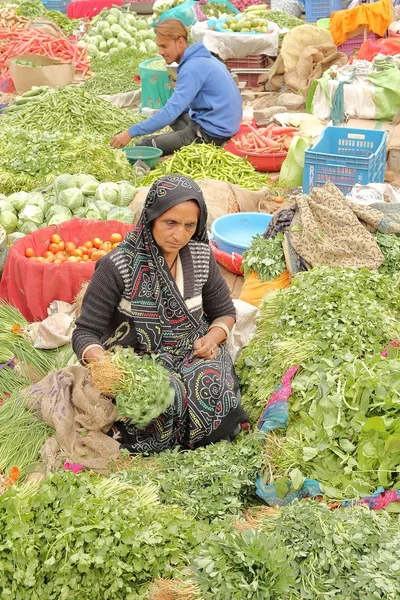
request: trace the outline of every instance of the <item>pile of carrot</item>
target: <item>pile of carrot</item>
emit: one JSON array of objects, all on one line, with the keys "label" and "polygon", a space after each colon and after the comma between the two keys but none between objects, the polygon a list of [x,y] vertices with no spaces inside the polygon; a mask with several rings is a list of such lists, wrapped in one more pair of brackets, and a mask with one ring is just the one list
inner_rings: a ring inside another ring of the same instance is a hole
[{"label": "pile of carrot", "polygon": [[299,134],[298,128],[292,127],[280,127],[272,123],[264,128],[258,128],[258,129],[248,124],[249,132],[247,135],[243,134],[232,140],[239,151],[246,152],[250,152],[253,154],[261,154],[282,153],[288,151],[293,137]]},{"label": "pile of carrot", "polygon": [[9,77],[8,66],[8,60],[22,54],[36,54],[65,63],[74,63],[77,70],[82,72],[84,75],[89,71],[90,63],[87,54],[87,48],[79,48],[66,38],[56,38],[35,30],[12,30],[0,28],[0,74],[4,77]]}]

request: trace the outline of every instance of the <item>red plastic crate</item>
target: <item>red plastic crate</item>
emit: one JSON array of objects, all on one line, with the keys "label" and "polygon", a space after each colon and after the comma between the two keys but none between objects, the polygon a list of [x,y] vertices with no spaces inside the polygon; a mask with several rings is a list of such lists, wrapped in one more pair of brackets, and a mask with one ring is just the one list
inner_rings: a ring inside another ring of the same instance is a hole
[{"label": "red plastic crate", "polygon": [[360,49],[361,46],[366,39],[375,41],[381,37],[372,32],[368,32],[367,36],[364,40],[364,35],[360,35],[353,38],[349,39],[344,43],[338,46],[338,51],[345,53],[347,56],[351,57],[356,49]]},{"label": "red plastic crate", "polygon": [[263,68],[267,65],[268,57],[265,55],[249,55],[245,58],[241,59],[228,59],[224,62],[228,69],[241,68],[251,68],[249,69],[258,68]]}]

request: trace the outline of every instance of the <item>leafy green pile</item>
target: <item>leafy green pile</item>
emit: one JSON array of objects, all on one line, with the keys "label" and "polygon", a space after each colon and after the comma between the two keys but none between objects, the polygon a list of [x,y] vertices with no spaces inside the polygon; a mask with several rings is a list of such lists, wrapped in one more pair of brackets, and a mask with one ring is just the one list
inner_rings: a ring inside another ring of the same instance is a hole
[{"label": "leafy green pile", "polygon": [[40,18],[44,18],[49,20],[58,25],[67,35],[71,35],[77,27],[79,23],[79,19],[70,19],[64,14],[56,10],[47,10],[44,5],[40,0],[13,0],[13,4],[17,4],[16,11],[17,14],[33,19]]},{"label": "leafy green pile", "polygon": [[309,501],[290,505],[275,516],[266,516],[256,530],[215,534],[201,546],[193,562],[195,576],[205,600],[215,599],[222,600],[324,600],[332,598],[336,600],[397,600],[400,571],[400,522],[383,512],[378,513],[362,507],[332,511],[326,505]]},{"label": "leafy green pile", "polygon": [[1,123],[2,129],[6,127],[22,128],[30,133],[36,131],[52,133],[66,133],[79,135],[88,133],[103,137],[108,140],[121,131],[125,130],[136,122],[143,120],[141,116],[120,108],[107,101],[93,95],[80,86],[68,86],[55,89],[51,88],[44,92],[29,98],[28,102],[19,106],[17,110],[6,113]]},{"label": "leafy green pile", "polygon": [[378,270],[382,273],[394,275],[400,271],[400,237],[393,234],[385,234],[377,232],[375,236],[376,241],[384,257],[384,261]]},{"label": "leafy green pile", "polygon": [[256,271],[261,281],[266,281],[276,279],[286,268],[286,264],[282,246],[283,234],[277,234],[274,238],[264,239],[262,235],[257,235],[253,237],[249,248],[243,255],[243,265],[245,277],[247,277],[252,271]]},{"label": "leafy green pile", "polygon": [[257,172],[247,160],[229,153],[223,149],[212,144],[192,144],[182,148],[160,164],[140,181],[140,185],[145,186],[151,185],[161,177],[172,173],[184,175],[193,179],[213,179],[233,183],[250,190],[258,190],[267,185],[267,177]]},{"label": "leafy green pile", "polygon": [[91,61],[91,70],[94,74],[92,77],[88,78],[84,84],[84,89],[93,94],[100,95],[110,95],[132,91],[140,88],[140,81],[134,81],[134,76],[139,74],[139,64],[149,58],[149,54],[133,49],[126,48],[110,53],[98,56]]},{"label": "leafy green pile", "polygon": [[325,495],[336,499],[362,497],[371,494],[379,485],[387,488],[400,486],[400,382],[398,376],[400,365],[400,354],[397,348],[389,347],[387,357],[377,355],[361,359],[349,356],[333,361],[324,358],[311,365],[305,365],[293,383],[294,394],[289,401],[290,413],[289,425],[285,433],[267,436],[266,449],[269,462],[269,472],[273,474],[275,484],[283,497],[288,490],[281,486],[297,471],[298,477],[292,489],[300,489],[305,477],[318,480]]},{"label": "leafy green pile", "polygon": [[229,515],[238,515],[240,511],[255,499],[255,479],[264,465],[264,452],[259,435],[242,433],[234,443],[223,442],[188,452],[183,452],[176,449],[147,458],[135,457],[126,467],[124,472],[119,473],[120,477],[127,479],[135,485],[152,482],[160,486],[160,498],[162,502],[177,504],[198,519],[219,522]]},{"label": "leafy green pile", "polygon": [[364,269],[317,268],[297,275],[289,288],[270,293],[263,302],[255,336],[240,354],[236,369],[241,382],[244,405],[251,419],[257,420],[269,396],[276,387],[286,369],[294,365],[308,363],[320,356],[330,359],[342,359],[346,353],[361,357],[379,352],[384,346],[400,335],[400,323],[398,310],[400,306],[400,292],[397,279]]},{"label": "leafy green pile", "polygon": [[92,175],[102,182],[132,180],[132,169],[123,152],[113,149],[95,134],[49,133],[29,132],[23,128],[13,128],[3,125],[1,129],[0,144],[0,189],[7,195],[21,190],[30,191],[53,181],[58,174],[63,173],[77,174],[82,173]]},{"label": "leafy green pile", "polygon": [[38,487],[32,484],[18,489],[10,489],[0,496],[0,559],[2,567],[0,574],[0,590],[4,599],[29,600],[56,598],[60,600],[122,600],[144,600],[146,587],[152,579],[162,575],[168,577],[177,568],[184,565],[199,543],[205,540],[210,531],[207,525],[186,516],[179,507],[159,505],[156,487],[149,484],[139,487],[117,480],[85,473],[78,476],[66,471],[54,474]]},{"label": "leafy green pile", "polygon": [[121,348],[115,350],[110,356],[111,360],[118,368],[123,375],[122,379],[118,380],[113,387],[114,395],[119,418],[127,418],[138,427],[145,427],[155,418],[162,414],[173,402],[175,395],[175,391],[170,382],[170,374],[161,363],[157,361],[157,356],[140,356],[130,348]]}]

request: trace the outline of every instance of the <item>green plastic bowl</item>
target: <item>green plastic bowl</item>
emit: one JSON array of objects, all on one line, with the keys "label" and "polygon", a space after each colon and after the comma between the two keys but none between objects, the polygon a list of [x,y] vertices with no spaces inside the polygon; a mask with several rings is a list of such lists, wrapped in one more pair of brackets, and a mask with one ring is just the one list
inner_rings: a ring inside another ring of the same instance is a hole
[{"label": "green plastic bowl", "polygon": [[123,148],[123,152],[124,151],[128,160],[132,165],[136,163],[136,161],[140,160],[147,164],[151,168],[156,167],[160,158],[162,154],[162,150],[153,147],[143,146],[135,146],[133,147],[127,147]]},{"label": "green plastic bowl", "polygon": [[329,30],[330,26],[330,18],[322,18],[318,20],[317,21],[316,25],[320,28]]}]

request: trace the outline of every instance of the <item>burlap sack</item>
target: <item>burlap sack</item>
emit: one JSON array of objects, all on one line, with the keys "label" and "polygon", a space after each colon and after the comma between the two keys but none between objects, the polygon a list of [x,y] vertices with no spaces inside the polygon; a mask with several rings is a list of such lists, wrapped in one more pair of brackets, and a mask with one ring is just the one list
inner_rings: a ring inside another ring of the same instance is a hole
[{"label": "burlap sack", "polygon": [[296,67],[301,52],[308,46],[319,46],[327,44],[332,44],[333,42],[330,32],[313,25],[307,24],[297,27],[286,33],[283,39],[281,50],[281,56],[284,63],[285,71],[288,72]]},{"label": "burlap sack", "polygon": [[349,62],[347,55],[341,52],[337,52],[336,46],[330,42],[326,44],[317,46],[313,45],[309,45],[303,49],[294,68],[285,71],[284,79],[286,84],[295,91],[301,91],[305,97],[311,84],[315,80],[320,78],[324,72],[334,65],[340,67],[345,65]]},{"label": "burlap sack", "polygon": [[119,443],[104,433],[108,431],[117,418],[115,407],[109,399],[103,396],[92,386],[88,370],[81,366],[71,366],[51,373],[36,384],[24,390],[24,395],[31,410],[40,415],[43,421],[55,430],[56,440],[70,462],[78,463],[101,473],[107,473],[110,460],[118,459],[119,453]]},{"label": "burlap sack", "polygon": [[65,38],[66,36],[62,29],[55,23],[49,20],[45,19],[36,19],[31,23],[30,30],[33,31],[39,31],[44,34],[58,38]]},{"label": "burlap sack", "polygon": [[[259,191],[250,191],[233,184],[210,179],[206,179],[197,181],[203,192],[208,211],[208,228],[210,229],[212,222],[216,219],[224,215],[236,212],[258,212],[258,206],[260,201],[267,197],[269,192],[268,188],[264,188]],[[136,213],[136,223],[139,218],[142,211],[149,187],[141,187],[137,193],[134,199],[128,207]]]}]

